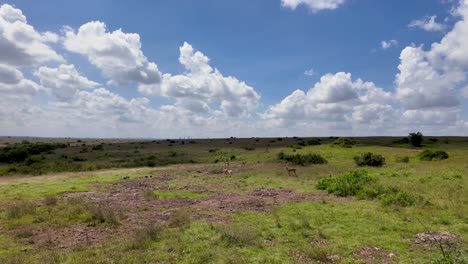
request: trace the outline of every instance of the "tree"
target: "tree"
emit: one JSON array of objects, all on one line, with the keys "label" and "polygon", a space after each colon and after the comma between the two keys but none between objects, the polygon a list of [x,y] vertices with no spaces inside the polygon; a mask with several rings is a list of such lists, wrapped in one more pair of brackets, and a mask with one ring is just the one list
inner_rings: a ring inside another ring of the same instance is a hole
[{"label": "tree", "polygon": [[421,146],[423,141],[423,137],[422,133],[418,131],[417,133],[409,133],[409,141],[412,145],[416,147],[420,147]]}]

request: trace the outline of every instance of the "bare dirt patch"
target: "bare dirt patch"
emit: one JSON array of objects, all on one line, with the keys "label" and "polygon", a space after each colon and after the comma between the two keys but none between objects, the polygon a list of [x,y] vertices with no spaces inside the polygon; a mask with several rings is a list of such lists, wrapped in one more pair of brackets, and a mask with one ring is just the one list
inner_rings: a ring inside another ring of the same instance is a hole
[{"label": "bare dirt patch", "polygon": [[397,255],[394,253],[390,251],[380,248],[372,246],[366,246],[353,253],[353,257],[357,258],[365,263],[376,263],[383,264],[396,263],[397,261]]}]

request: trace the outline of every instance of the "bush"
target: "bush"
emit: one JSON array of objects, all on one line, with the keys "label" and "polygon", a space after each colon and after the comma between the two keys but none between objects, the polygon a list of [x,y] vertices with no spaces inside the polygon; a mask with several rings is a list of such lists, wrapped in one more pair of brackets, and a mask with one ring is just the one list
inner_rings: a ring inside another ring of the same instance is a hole
[{"label": "bush", "polygon": [[363,191],[364,186],[374,181],[374,178],[368,175],[367,171],[363,170],[354,170],[341,175],[335,178],[323,178],[318,181],[316,185],[318,189],[326,190],[328,193],[332,193],[341,196],[354,196],[358,194],[362,189]]},{"label": "bush", "polygon": [[381,200],[384,205],[395,205],[404,206],[402,207],[410,206],[415,204],[417,200],[416,196],[415,196],[411,194],[400,190],[396,188],[387,188],[384,192],[379,195],[379,200]]},{"label": "bush", "polygon": [[333,144],[341,146],[341,147],[350,148],[358,143],[357,142],[355,139],[349,138],[339,138],[335,140]]},{"label": "bush", "polygon": [[47,196],[44,200],[45,204],[48,205],[56,205],[58,201],[58,199],[56,197],[52,196]]},{"label": "bush", "polygon": [[409,137],[409,141],[411,144],[412,145],[416,147],[420,147],[421,146],[423,141],[423,137],[422,133],[418,132],[416,133],[410,133],[408,137]]},{"label": "bush", "polygon": [[32,202],[22,201],[17,201],[10,205],[6,208],[6,214],[9,219],[16,219],[20,218],[25,215],[34,213],[35,211],[35,207],[33,203]]},{"label": "bush", "polygon": [[241,246],[245,246],[254,245],[258,244],[257,236],[257,230],[253,226],[246,224],[226,224],[218,227],[217,230],[221,235],[221,239],[225,241],[228,245]]},{"label": "bush", "polygon": [[404,156],[402,157],[397,157],[396,160],[398,162],[404,163],[408,163],[409,162],[409,158],[408,156]]},{"label": "bush", "polygon": [[179,228],[188,226],[191,222],[191,217],[189,213],[185,210],[183,209],[180,209],[173,211],[170,215],[168,222],[168,226],[171,227],[179,227]]},{"label": "bush", "polygon": [[312,138],[314,139],[311,139],[307,141],[307,145],[319,145],[321,144],[320,139]]},{"label": "bush", "polygon": [[423,150],[419,155],[419,159],[423,161],[435,161],[447,159],[449,158],[448,152],[438,150],[440,151]]},{"label": "bush", "polygon": [[158,196],[153,192],[155,191],[149,190],[148,190],[143,193],[143,198],[147,201],[157,200],[158,198]]},{"label": "bush", "polygon": [[408,144],[410,142],[408,138],[406,137],[404,137],[404,138],[392,141],[394,142],[392,143],[401,144]]},{"label": "bush", "polygon": [[385,159],[382,155],[376,154],[374,154],[370,152],[366,153],[365,153],[359,156],[355,156],[354,158],[355,162],[358,166],[368,166],[379,167],[385,164]]},{"label": "bush", "polygon": [[291,155],[280,152],[278,155],[278,159],[287,161],[294,164],[304,166],[311,164],[326,164],[327,160],[320,155],[318,154],[312,154],[310,153],[305,155],[299,154],[293,154]]},{"label": "bush", "polygon": [[114,226],[119,225],[121,216],[114,208],[106,206],[98,205],[89,205],[87,209],[90,215],[89,220],[94,226],[100,224],[106,224]]},{"label": "bush", "polygon": [[138,249],[145,248],[149,243],[157,241],[161,238],[163,234],[164,228],[163,226],[157,223],[152,223],[148,225],[137,231],[134,235],[134,236],[129,245],[131,249]]}]

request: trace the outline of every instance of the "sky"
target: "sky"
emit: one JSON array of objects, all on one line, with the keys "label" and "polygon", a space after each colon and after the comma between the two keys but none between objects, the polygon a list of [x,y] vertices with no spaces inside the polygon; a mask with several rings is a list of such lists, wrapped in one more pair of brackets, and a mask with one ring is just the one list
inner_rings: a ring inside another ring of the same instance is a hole
[{"label": "sky", "polygon": [[10,0],[0,2],[0,136],[83,137],[116,138],[185,138],[311,136],[400,136],[420,130],[424,135],[449,135],[468,136],[468,0],[255,0],[221,1],[213,0],[109,1]]}]

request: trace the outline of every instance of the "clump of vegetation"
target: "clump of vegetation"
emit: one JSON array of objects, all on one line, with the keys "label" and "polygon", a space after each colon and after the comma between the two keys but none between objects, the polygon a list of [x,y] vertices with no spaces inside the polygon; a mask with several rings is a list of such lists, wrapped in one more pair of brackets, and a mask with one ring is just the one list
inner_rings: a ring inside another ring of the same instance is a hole
[{"label": "clump of vegetation", "polygon": [[311,153],[303,155],[301,154],[293,154],[291,155],[283,153],[285,152],[280,152],[278,155],[278,159],[287,161],[293,164],[304,166],[311,164],[326,164],[327,160],[320,155],[318,154],[311,154]]},{"label": "clump of vegetation", "polygon": [[221,234],[221,239],[229,245],[234,246],[249,246],[258,244],[258,238],[257,229],[251,225],[245,224],[239,225],[241,224],[224,224],[226,225],[221,225],[217,227],[217,231]]},{"label": "clump of vegetation", "polygon": [[0,162],[7,163],[11,163],[22,162],[29,158],[30,156],[52,151],[59,148],[64,148],[68,146],[65,144],[36,143],[34,144],[28,142],[24,143],[20,143],[4,147],[4,148],[0,150]]},{"label": "clump of vegetation", "polygon": [[404,138],[392,141],[394,142],[392,143],[399,144],[408,144],[410,142],[408,138],[409,137],[404,137]]},{"label": "clump of vegetation", "polygon": [[252,151],[256,149],[253,147],[248,146],[243,148],[248,151]]},{"label": "clump of vegetation", "polygon": [[357,144],[357,142],[356,140],[351,138],[342,137],[337,139],[336,139],[333,144],[341,146],[341,147],[350,148],[353,146]]},{"label": "clump of vegetation", "polygon": [[136,232],[132,240],[130,241],[129,246],[132,249],[139,249],[144,248],[152,242],[154,242],[160,240],[163,234],[164,228],[161,224],[156,223],[152,223],[145,226],[141,229]]},{"label": "clump of vegetation", "polygon": [[409,158],[408,156],[404,156],[402,157],[398,157],[396,158],[396,162],[407,163],[408,163],[410,159]]},{"label": "clump of vegetation", "polygon": [[26,201],[17,201],[9,205],[6,209],[6,214],[9,219],[18,219],[25,215],[34,213],[35,209],[35,207],[33,203]]},{"label": "clump of vegetation", "polygon": [[307,142],[307,145],[321,145],[321,141],[320,139],[312,138],[313,139],[309,139]]},{"label": "clump of vegetation", "polygon": [[385,187],[377,184],[377,179],[368,175],[367,171],[363,170],[355,170],[343,174],[335,178],[321,178],[316,184],[317,188],[339,196],[355,196],[362,199],[373,199],[377,198],[381,201],[383,205],[396,205],[404,207],[414,205],[418,200],[422,200],[422,197],[419,197],[407,192],[402,191],[395,187]]},{"label": "clump of vegetation", "polygon": [[157,200],[158,198],[158,196],[153,192],[155,191],[149,190],[148,190],[143,193],[143,198],[147,201]]},{"label": "clump of vegetation", "polygon": [[419,159],[423,161],[437,161],[447,159],[449,158],[449,156],[447,152],[439,150],[437,151],[427,150],[423,150],[419,155]]},{"label": "clump of vegetation", "polygon": [[317,189],[326,190],[327,192],[335,194],[339,196],[355,196],[363,190],[365,186],[370,183],[375,181],[375,179],[369,175],[366,170],[354,170],[341,175],[335,178],[323,178],[318,181],[316,185]]},{"label": "clump of vegetation", "polygon": [[422,145],[423,140],[423,136],[421,132],[418,131],[417,133],[409,133],[408,139],[411,144],[412,145],[416,147],[421,147]]},{"label": "clump of vegetation", "polygon": [[51,205],[56,205],[58,201],[58,199],[56,197],[52,196],[47,196],[44,200],[45,204],[50,206]]},{"label": "clump of vegetation", "polygon": [[415,204],[418,198],[418,197],[414,195],[407,192],[402,191],[397,188],[393,187],[389,187],[391,188],[386,188],[380,192],[379,196],[378,197],[381,202],[385,205],[395,205],[404,206],[402,207],[410,206]]},{"label": "clump of vegetation", "polygon": [[101,224],[105,224],[113,226],[116,226],[120,224],[120,220],[121,216],[115,208],[110,207],[106,206],[90,204],[87,209],[90,215],[89,217],[89,221],[93,226]]},{"label": "clump of vegetation", "polygon": [[384,165],[385,163],[385,159],[382,155],[376,154],[370,153],[372,152],[369,152],[362,154],[359,156],[355,156],[354,159],[355,163],[359,166],[367,166],[380,167]]},{"label": "clump of vegetation", "polygon": [[96,145],[92,147],[92,150],[101,151],[105,150],[104,149],[103,145],[101,144],[97,145]]},{"label": "clump of vegetation", "polygon": [[170,216],[168,220],[168,226],[173,228],[176,227],[181,228],[189,226],[191,222],[191,217],[188,211],[183,209],[179,209],[174,211],[170,214]]}]

